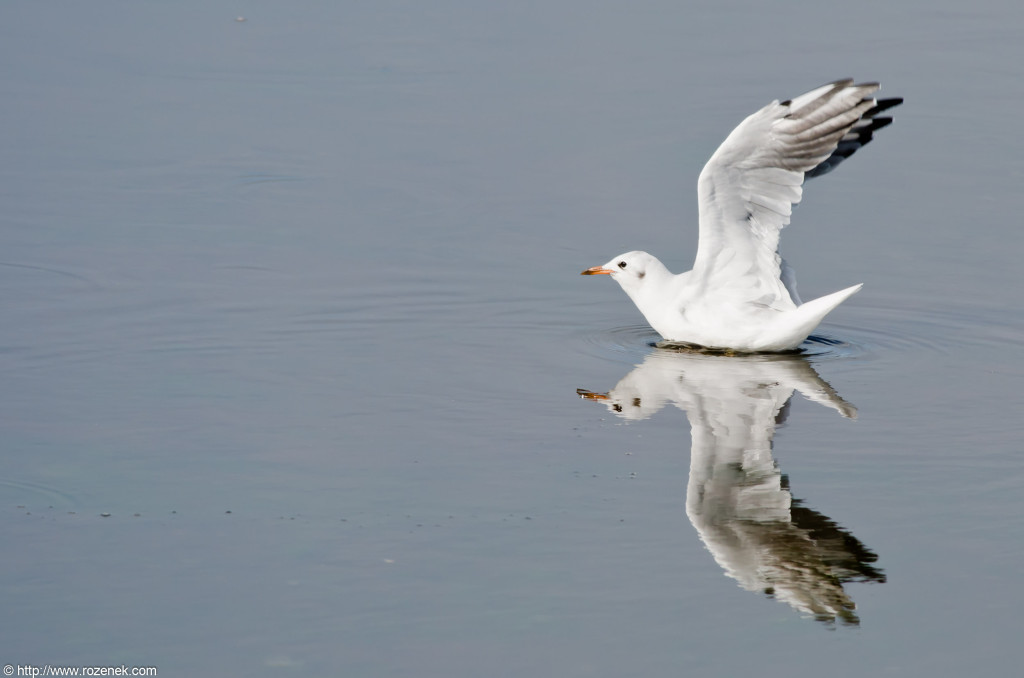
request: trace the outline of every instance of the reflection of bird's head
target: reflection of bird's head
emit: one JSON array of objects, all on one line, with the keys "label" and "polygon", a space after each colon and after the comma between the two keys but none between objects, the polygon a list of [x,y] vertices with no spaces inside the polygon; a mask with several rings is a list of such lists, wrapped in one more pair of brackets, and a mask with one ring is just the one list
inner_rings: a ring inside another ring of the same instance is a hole
[{"label": "reflection of bird's head", "polygon": [[[639,392],[633,391],[627,393],[621,388],[617,387],[613,392],[605,394],[592,392],[581,388],[577,389],[577,393],[581,398],[605,404],[607,408],[618,416],[630,420],[638,420],[645,419],[653,413],[650,409],[645,409],[643,400]],[[653,410],[655,411],[660,408],[660,404]]]}]

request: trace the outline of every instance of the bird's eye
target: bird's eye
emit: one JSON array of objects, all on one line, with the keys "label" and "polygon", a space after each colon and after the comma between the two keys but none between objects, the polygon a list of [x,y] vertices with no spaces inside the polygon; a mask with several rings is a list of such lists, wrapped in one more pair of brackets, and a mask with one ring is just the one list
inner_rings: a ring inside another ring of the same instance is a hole
[{"label": "bird's eye", "polygon": [[624,261],[620,261],[617,266],[621,269],[625,269],[627,265],[628,264]]}]

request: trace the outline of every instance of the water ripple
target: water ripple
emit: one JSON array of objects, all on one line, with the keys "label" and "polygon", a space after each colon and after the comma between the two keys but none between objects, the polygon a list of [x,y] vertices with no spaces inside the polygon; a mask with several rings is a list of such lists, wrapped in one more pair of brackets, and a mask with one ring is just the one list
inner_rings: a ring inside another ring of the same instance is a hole
[{"label": "water ripple", "polygon": [[42,272],[73,279],[90,284],[95,284],[94,281],[82,275],[68,271],[52,267],[12,262],[0,261],[0,266],[25,270]]},{"label": "water ripple", "polygon": [[37,504],[41,501],[51,508],[66,509],[77,508],[78,502],[74,497],[59,489],[39,484],[23,481],[0,478],[0,496],[5,497],[5,503],[23,506],[31,506]]}]

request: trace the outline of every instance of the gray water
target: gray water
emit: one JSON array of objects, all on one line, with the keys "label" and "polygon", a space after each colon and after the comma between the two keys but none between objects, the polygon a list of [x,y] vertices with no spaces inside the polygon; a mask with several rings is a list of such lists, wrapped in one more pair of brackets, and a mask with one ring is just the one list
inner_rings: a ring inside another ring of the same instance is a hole
[{"label": "gray water", "polygon": [[[8,2],[0,6],[0,546],[0,664],[157,666],[161,675],[526,676],[1006,676],[1018,674],[1024,540],[1024,315],[1021,304],[1024,59],[1024,11],[1015,3],[753,3],[213,3]],[[578,274],[627,249],[648,249],[678,272],[691,264],[696,241],[696,174],[738,120],[766,103],[844,76],[883,82],[882,96],[905,96],[894,125],[834,173],[811,182],[781,241],[806,299],[864,281],[865,289],[831,314],[801,358],[736,358],[666,352],[615,283]]]}]

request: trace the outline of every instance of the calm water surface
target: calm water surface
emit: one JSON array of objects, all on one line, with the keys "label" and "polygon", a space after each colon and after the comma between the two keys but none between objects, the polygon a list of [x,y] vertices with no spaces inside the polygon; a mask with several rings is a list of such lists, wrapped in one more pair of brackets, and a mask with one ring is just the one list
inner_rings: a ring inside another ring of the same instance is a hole
[{"label": "calm water surface", "polygon": [[[1024,379],[1020,204],[1024,146],[1016,129],[1024,95],[1023,12],[1011,3],[870,3],[859,10],[737,2],[690,6],[655,2],[619,8],[572,2],[495,8],[472,3],[95,3],[7,2],[0,9],[0,433],[0,664],[158,666],[161,675],[558,676],[1010,676],[1018,671],[1024,537]],[[734,358],[663,350],[618,286],[577,274],[627,249],[649,249],[677,271],[689,267],[695,245],[695,179],[706,158],[739,120],[762,105],[845,75],[882,81],[884,95],[906,97],[891,128],[837,172],[812,182],[782,241],[807,299],[863,281],[866,288],[830,316],[801,356]]]}]

